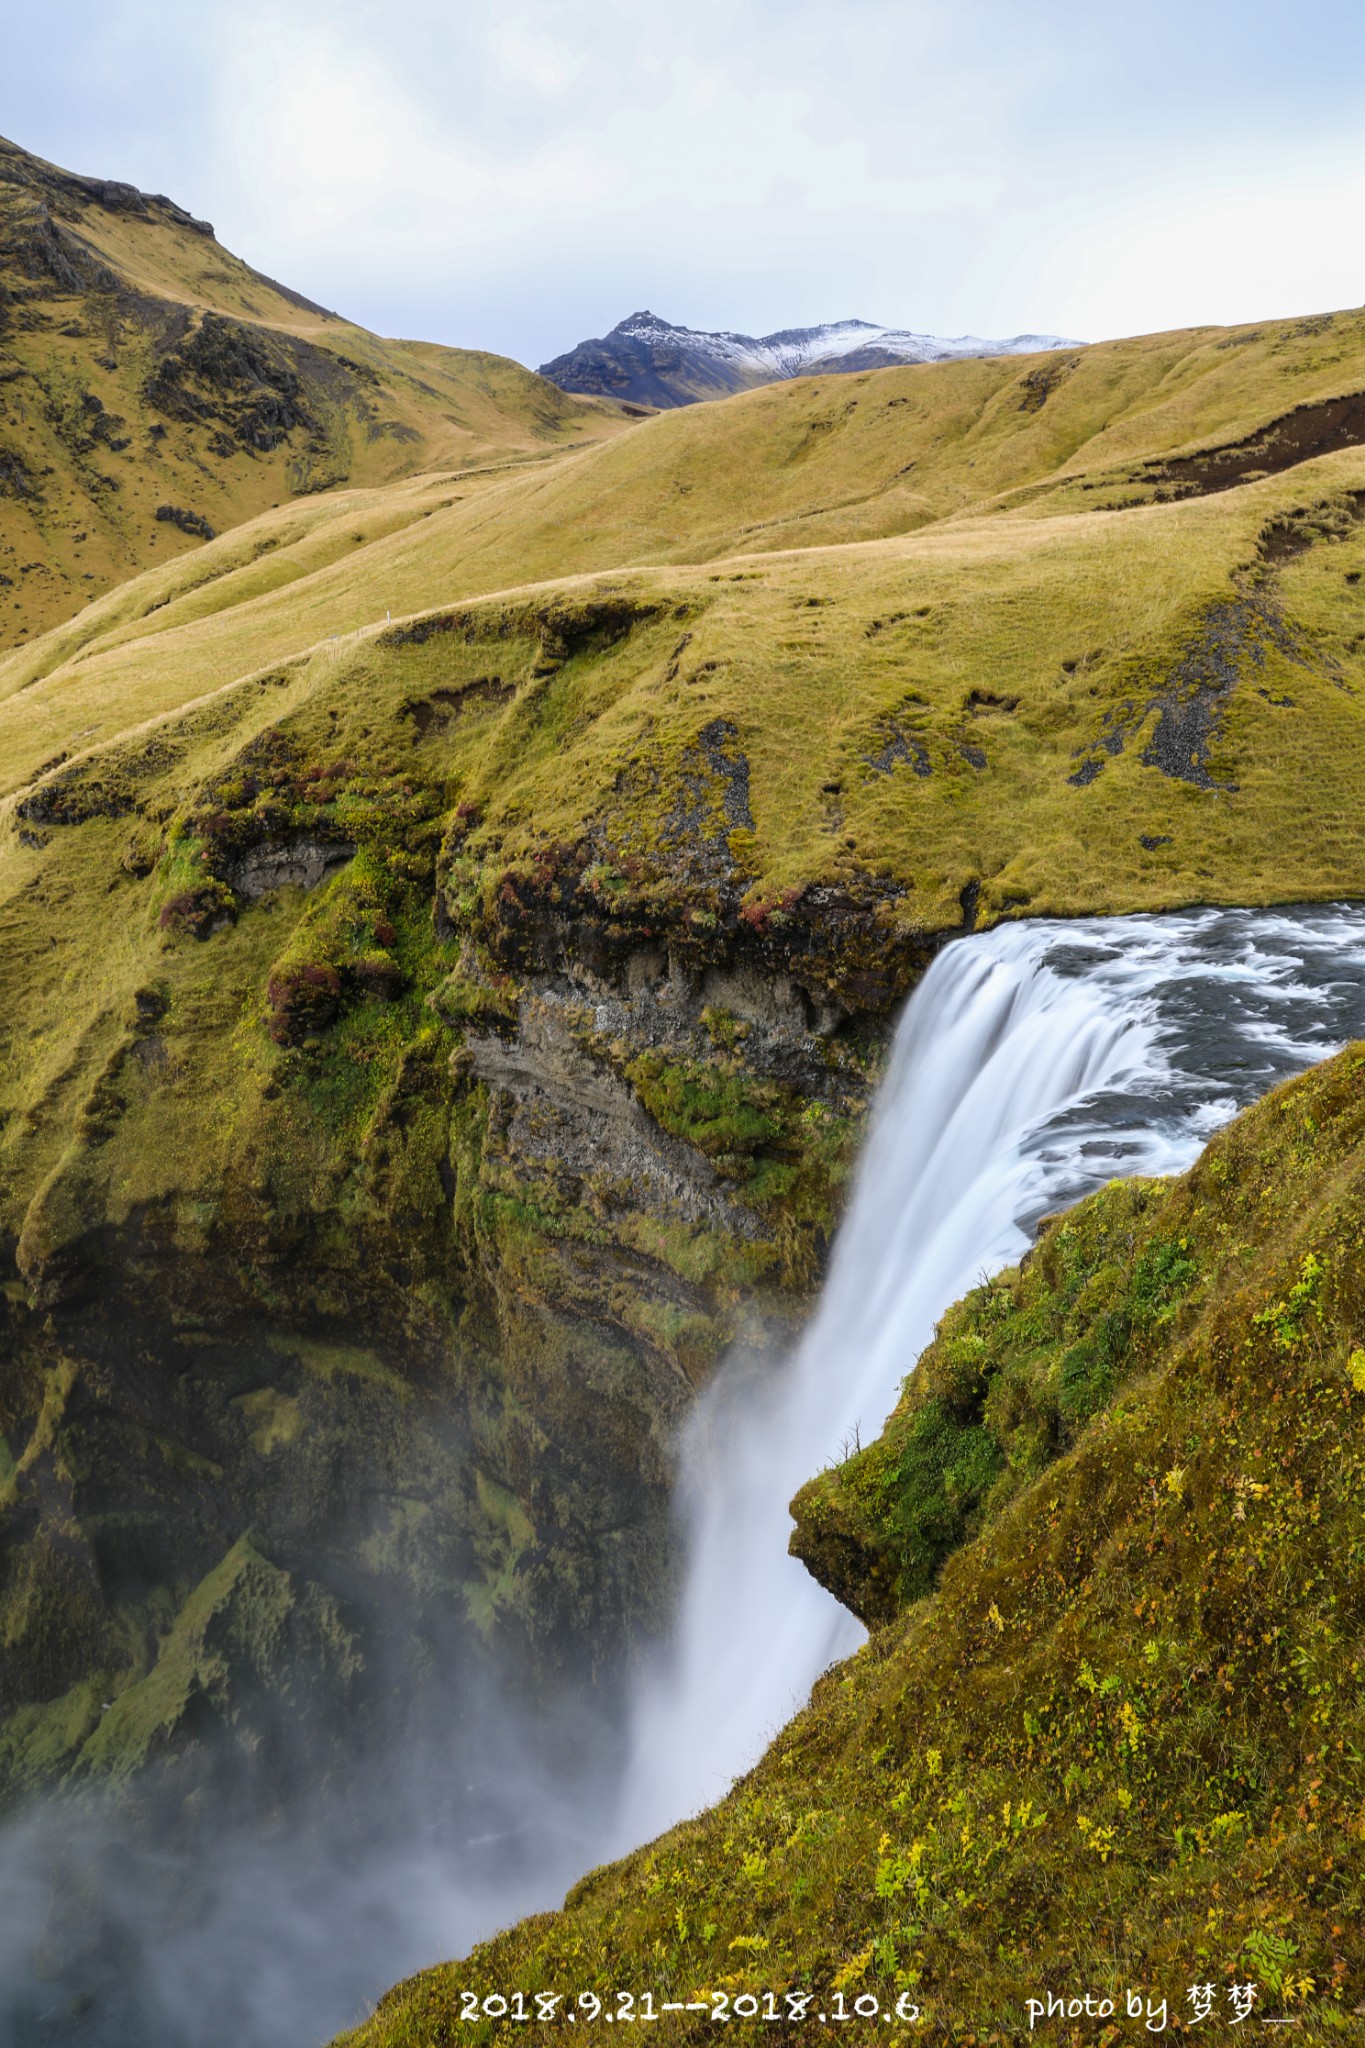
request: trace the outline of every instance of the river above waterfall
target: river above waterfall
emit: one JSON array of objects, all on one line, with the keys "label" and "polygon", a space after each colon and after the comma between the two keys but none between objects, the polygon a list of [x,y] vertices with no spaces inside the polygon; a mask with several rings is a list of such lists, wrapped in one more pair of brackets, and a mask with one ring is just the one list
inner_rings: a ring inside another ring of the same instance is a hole
[{"label": "river above waterfall", "polygon": [[[1181,1171],[1234,1111],[1365,1030],[1365,909],[1323,908],[1016,923],[953,942],[936,959],[902,1016],[824,1291],[804,1339],[784,1360],[739,1354],[724,1363],[678,1451],[685,1576],[674,1642],[634,1691],[623,1782],[601,1768],[601,1743],[558,1726],[549,1741],[520,1728],[505,1701],[468,1704],[445,1749],[362,1773],[325,1822],[130,1844],[115,1821],[41,1811],[0,1835],[0,2043],[17,2048],[60,2042],[79,2048],[297,2048],[329,2037],[396,1978],[557,1900],[575,1876],[719,1796],[805,1698],[818,1672],[860,1642],[862,1630],[786,1553],[791,1493],[850,1443],[874,1436],[944,1309],[977,1280],[1019,1258],[1041,1218],[1115,1176]],[[88,1928],[73,1923],[72,1901],[100,1897]],[[64,1874],[63,1915],[54,1917],[54,1871]]]}]

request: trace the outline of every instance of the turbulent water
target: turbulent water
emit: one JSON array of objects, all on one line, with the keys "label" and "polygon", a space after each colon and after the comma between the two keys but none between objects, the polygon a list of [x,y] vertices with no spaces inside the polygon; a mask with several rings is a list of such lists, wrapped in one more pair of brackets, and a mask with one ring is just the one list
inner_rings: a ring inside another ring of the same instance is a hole
[{"label": "turbulent water", "polygon": [[1343,908],[1275,913],[1226,912],[1012,924],[946,948],[907,1005],[819,1310],[795,1356],[776,1374],[733,1359],[697,1412],[683,1456],[689,1561],[677,1636],[669,1658],[641,1687],[616,1846],[636,1843],[718,1798],[804,1700],[819,1672],[860,1643],[864,1631],[786,1552],[791,1495],[846,1447],[875,1436],[943,1310],[981,1278],[1018,1259],[1039,1219],[1119,1175],[1170,1173],[1188,1166],[1214,1129],[1277,1082],[1365,1032],[1365,910]]},{"label": "turbulent water", "polygon": [[1013,925],[948,946],[907,1005],[819,1310],[795,1354],[777,1368],[737,1356],[721,1371],[682,1448],[687,1573],[674,1644],[635,1695],[625,1787],[613,1806],[601,1770],[601,1731],[556,1727],[553,1742],[518,1733],[502,1702],[469,1702],[446,1742],[416,1760],[380,1759],[329,1813],[287,1833],[214,1832],[200,1846],[135,1847],[106,1822],[45,1811],[0,1838],[0,2045],[96,2048],[295,2048],[330,2037],[395,1978],[557,1898],[575,1874],[718,1797],[804,1699],[818,1672],[861,1640],[861,1629],[786,1554],[791,1493],[847,1445],[875,1434],[944,1308],[973,1283],[1020,1255],[1039,1219],[1114,1176],[1183,1169],[1213,1129],[1276,1082],[1365,1032],[1365,909],[1227,912]]}]

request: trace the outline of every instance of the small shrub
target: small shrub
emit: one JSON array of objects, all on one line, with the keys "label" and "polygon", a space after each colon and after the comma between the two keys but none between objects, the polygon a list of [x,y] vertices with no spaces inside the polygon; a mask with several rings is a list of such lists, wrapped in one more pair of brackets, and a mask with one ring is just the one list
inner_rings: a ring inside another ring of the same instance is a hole
[{"label": "small shrub", "polygon": [[391,955],[381,950],[362,955],[348,964],[348,977],[362,994],[375,996],[385,1001],[393,999],[399,992],[404,980],[403,972]]},{"label": "small shrub", "polygon": [[1058,1382],[1058,1410],[1064,1421],[1076,1427],[1107,1406],[1113,1396],[1129,1347],[1132,1319],[1121,1310],[1102,1316],[1090,1336],[1071,1348],[1061,1360]]},{"label": "small shrub", "polygon": [[166,902],[160,914],[159,925],[162,930],[201,941],[236,922],[237,899],[227,886],[215,878],[209,878],[202,883],[177,893]]},{"label": "small shrub", "polygon": [[270,1011],[269,1032],[274,1042],[281,1045],[295,1045],[327,1028],[335,1021],[340,1006],[341,979],[336,969],[328,964],[309,963],[277,971],[269,980],[267,996]]}]

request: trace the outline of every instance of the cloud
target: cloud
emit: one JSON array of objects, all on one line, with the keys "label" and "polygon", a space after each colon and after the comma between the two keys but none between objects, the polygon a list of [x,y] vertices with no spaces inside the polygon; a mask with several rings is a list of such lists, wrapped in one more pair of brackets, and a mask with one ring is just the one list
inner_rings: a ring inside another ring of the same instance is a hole
[{"label": "cloud", "polygon": [[1359,259],[1358,225],[1365,207],[1365,165],[1355,147],[1327,146],[1315,162],[1269,161],[1255,151],[1203,163],[1183,179],[1155,176],[1137,198],[1118,181],[1091,194],[1085,211],[1060,222],[1029,293],[1031,301],[1055,307],[1061,325],[1084,317],[1093,338],[1207,322],[1235,323],[1325,311],[1358,304],[1365,295]]},{"label": "cloud", "polygon": [[532,14],[518,18],[506,17],[491,24],[487,39],[489,48],[510,79],[524,83],[541,96],[559,97],[581,80],[588,61],[580,43],[541,32]]},{"label": "cloud", "polygon": [[1054,328],[1083,334],[1239,317],[1353,297],[1349,200],[1365,167],[1353,82],[1365,57],[1365,13],[1343,0],[1323,0],[1310,44],[1272,0],[1152,0],[1139,12],[1110,0],[803,0],[692,0],[687,9],[643,8],[631,0],[249,0],[167,14],[146,0],[109,0],[96,19],[83,0],[50,0],[40,29],[20,25],[13,75],[25,78],[23,142],[63,161],[160,186],[215,220],[226,241],[264,269],[382,329],[504,349],[534,363],[648,302],[671,318],[758,330],[847,313],[945,332]]},{"label": "cloud", "polygon": [[342,259],[358,235],[367,259],[381,270],[427,257],[460,257],[514,220],[601,205],[620,182],[612,157],[576,138],[551,131],[513,151],[499,151],[481,138],[443,128],[438,111],[414,98],[392,71],[356,45],[325,33],[309,38],[296,30],[276,36],[269,78],[260,82],[249,54],[239,53],[223,82],[224,102],[218,128],[239,157],[239,191],[265,228],[298,244],[322,244]]}]

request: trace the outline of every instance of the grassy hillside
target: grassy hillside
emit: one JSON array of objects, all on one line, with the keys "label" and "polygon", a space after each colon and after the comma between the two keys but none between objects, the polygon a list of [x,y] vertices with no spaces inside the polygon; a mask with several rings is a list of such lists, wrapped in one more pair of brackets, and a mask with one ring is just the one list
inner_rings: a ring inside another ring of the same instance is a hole
[{"label": "grassy hillside", "polygon": [[[423,622],[357,626],[385,588],[406,594],[396,557],[433,587],[442,580],[443,540],[424,485],[310,508],[296,516],[296,538],[252,561],[253,529],[215,545],[242,564],[211,583],[169,594],[150,622],[132,619],[42,677],[12,687],[0,703],[1,773],[12,794],[61,754],[60,777],[196,702],[254,696],[257,678],[283,662],[289,676],[350,676],[362,699],[379,684],[415,696],[457,686],[510,604],[543,612],[642,607],[679,618],[669,645],[603,689],[587,646],[553,686],[498,664],[553,745],[518,749],[530,713],[509,704],[485,766],[468,771],[505,860],[571,845],[595,819],[613,812],[621,768],[655,754],[675,764],[705,724],[732,723],[747,757],[752,821],[733,850],[742,893],[756,900],[857,876],[893,891],[897,918],[930,930],[955,921],[962,889],[978,884],[982,909],[1070,912],[1202,900],[1282,900],[1354,889],[1361,870],[1359,755],[1360,595],[1365,533],[1356,520],[1365,456],[1347,451],[1229,493],[1133,511],[953,521],[904,539],[571,581],[472,606],[469,635]],[[142,579],[136,604],[165,585]],[[409,724],[403,752],[422,741]]]},{"label": "grassy hillside", "polygon": [[572,398],[515,364],[485,353],[382,340],[265,278],[218,244],[210,228],[170,201],[118,183],[72,176],[0,140],[0,647],[30,638],[145,566],[201,548],[205,538],[269,507],[343,483],[380,484],[438,467],[531,457],[610,432],[623,422],[618,408]]},{"label": "grassy hillside", "polygon": [[[90,1702],[151,1687],[111,1728],[178,1730],[183,1703],[160,1668],[247,1529],[315,1605],[339,1596],[317,1553],[330,1469],[355,1467],[354,1498],[386,1491],[395,1442],[415,1472],[422,1533],[368,1555],[365,1598],[427,1599],[546,1675],[584,1638],[606,1646],[659,1627],[668,1593],[670,1434],[721,1347],[740,1333],[782,1330],[816,1283],[891,1008],[939,943],[982,918],[1352,894],[1365,867],[1357,581],[1365,572],[1362,457],[1349,450],[1234,491],[1121,513],[956,522],[901,540],[569,581],[374,626],[234,677],[215,640],[277,601],[268,595],[67,665],[0,706],[12,776],[0,853],[0,1245],[11,1263],[5,1514],[23,1570],[0,1589],[10,1652],[10,1773],[95,1768]],[[110,1315],[164,1297],[166,1327],[128,1311],[143,1358],[110,1364]],[[348,529],[329,516],[294,544],[326,551]],[[452,1465],[441,1432],[464,1415],[473,1447]],[[22,759],[71,738],[71,752],[24,781]],[[72,1554],[101,1590],[71,1608]],[[153,1367],[182,1356],[188,1328],[201,1348],[194,1374]],[[172,656],[202,649],[197,695]],[[625,1523],[606,1557],[593,1530]]]},{"label": "grassy hillside", "polygon": [[[1232,1983],[1258,1986],[1254,2019],[1290,2018],[1300,2040],[1356,2038],[1365,1966],[1361,1783],[1365,1436],[1361,1215],[1365,1214],[1365,1057],[1357,1047],[1240,1117],[1181,1182],[1113,1185],[1047,1228],[1035,1253],[953,1309],[880,1442],[797,1498],[798,1541],[880,1625],[866,1649],[818,1683],[812,1701],[719,1808],[577,1886],[566,1905],[391,1993],[350,2048],[420,2048],[515,2038],[515,2024],[469,2018],[487,1992],[597,1993],[614,2012],[620,1988],[705,2009],[664,2014],[650,2032],[663,2041],[711,2039],[718,2001],[738,2038],[799,2039],[808,2028],[745,2017],[767,1993],[810,1995],[810,2011],[889,2012],[904,1995],[936,2037],[981,2042],[1025,2038],[1030,1998],[1142,1994],[1188,2024],[1187,1986],[1211,1984],[1218,2036],[1233,2018]],[[1039,2027],[1053,2042],[1127,2038],[1090,2018]],[[891,2032],[871,2018],[849,2029],[856,2040]]]},{"label": "grassy hillside", "polygon": [[106,696],[117,718],[153,713],[317,641],[435,605],[539,581],[639,565],[717,562],[737,553],[800,554],[811,596],[874,556],[834,556],[831,547],[939,530],[944,540],[905,561],[960,562],[961,592],[992,551],[1065,545],[1060,536],[1021,540],[1006,528],[1124,509],[1102,543],[1116,563],[1145,543],[1129,541],[1130,513],[1288,474],[1293,482],[1252,493],[1265,518],[1309,509],[1317,495],[1355,489],[1354,449],[1365,431],[1365,316],[1344,313],[1319,320],[1106,343],[1073,357],[954,363],[795,383],[645,422],[623,437],[524,469],[445,472],[418,486],[292,503],[127,584],[59,630],[0,661],[0,698],[27,691],[44,734],[39,751],[0,749],[21,775],[93,723],[38,709],[74,683],[73,708]]},{"label": "grassy hillside", "polygon": [[[1000,916],[1359,895],[1364,867],[1365,328],[1344,315],[1244,332],[1157,337],[1030,363],[959,363],[782,386],[523,463],[530,440],[454,450],[418,473],[299,494],[130,579],[0,664],[0,1794],[230,1746],[269,1760],[262,1732],[292,1714],[323,1764],[488,1661],[533,1692],[584,1672],[610,1697],[622,1658],[666,1625],[676,1563],[670,1505],[678,1425],[728,1342],[778,1343],[810,1307],[896,1005],[940,944]],[[799,1836],[837,1969],[886,1935],[876,1968],[930,1974],[900,1920],[864,1931],[854,1878],[820,1904],[814,1822]],[[896,1600],[919,1588],[905,1518],[872,1488],[826,1507]],[[207,247],[176,214],[59,193],[89,231]],[[278,313],[269,334],[322,350],[326,320],[234,270],[221,319]],[[729,1919],[727,1850],[710,1876],[726,1943],[789,1938]],[[50,270],[3,340],[51,333]],[[958,1534],[1015,1528],[1005,1496],[973,1502]],[[630,1903],[599,1939],[667,1941]],[[1199,1252],[1218,1300],[1233,1271],[1214,1244]],[[284,445],[240,457],[244,476],[288,460]],[[892,1668],[878,1651],[854,1668],[857,1687]],[[47,247],[75,247],[54,199]],[[978,1896],[953,1862],[943,1897]]]}]

